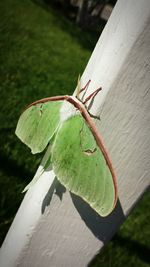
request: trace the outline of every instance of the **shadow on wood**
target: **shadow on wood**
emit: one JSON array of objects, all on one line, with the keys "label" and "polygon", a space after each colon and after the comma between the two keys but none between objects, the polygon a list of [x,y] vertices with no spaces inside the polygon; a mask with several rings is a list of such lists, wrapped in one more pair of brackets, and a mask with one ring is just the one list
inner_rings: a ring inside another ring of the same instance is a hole
[{"label": "shadow on wood", "polygon": [[[107,236],[108,230],[112,229],[112,235],[110,235],[110,239],[112,237],[115,231],[115,228],[116,218],[118,218],[118,223],[121,224],[125,219],[121,205],[119,199],[118,201],[115,209],[110,215],[106,217],[102,217],[97,214],[85,201],[76,195],[72,193],[70,193],[72,201],[76,209],[80,215],[82,219],[86,225],[94,235],[94,236],[100,240],[105,244],[107,240],[108,243]],[[60,183],[56,177],[52,185],[48,191],[43,201],[41,209],[41,213],[43,214],[47,206],[49,206],[52,199],[53,193],[55,193],[59,198],[62,202],[63,196],[63,195],[66,191],[65,187]]]}]

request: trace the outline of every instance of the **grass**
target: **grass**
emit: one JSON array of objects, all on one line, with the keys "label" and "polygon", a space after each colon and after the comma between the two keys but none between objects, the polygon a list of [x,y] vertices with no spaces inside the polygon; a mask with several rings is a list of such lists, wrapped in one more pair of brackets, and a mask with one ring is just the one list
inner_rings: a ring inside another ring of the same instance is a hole
[{"label": "grass", "polygon": [[[0,222],[0,241],[2,242],[14,217],[23,197],[21,193],[22,190],[32,177],[42,156],[35,156],[31,155],[29,150],[17,139],[14,133],[17,121],[21,111],[25,105],[35,100],[48,96],[63,94],[71,94],[75,87],[78,74],[83,72],[96,41],[96,36],[83,32],[60,14],[49,7],[41,6],[30,0],[6,0],[0,2],[0,15],[1,19],[0,26],[0,102],[1,109],[0,116],[0,138],[1,142],[0,151]],[[101,254],[96,257],[90,266],[96,267],[101,266],[132,266],[144,267],[148,266],[149,240],[148,240],[150,216],[148,212],[148,204],[150,201],[150,197],[147,193],[141,202],[121,228],[118,233]]]}]

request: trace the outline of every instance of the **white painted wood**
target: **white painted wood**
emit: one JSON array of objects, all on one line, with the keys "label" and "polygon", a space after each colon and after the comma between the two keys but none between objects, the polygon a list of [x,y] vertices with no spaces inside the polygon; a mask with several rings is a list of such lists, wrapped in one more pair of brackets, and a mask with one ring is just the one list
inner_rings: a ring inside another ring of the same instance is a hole
[{"label": "white painted wood", "polygon": [[114,212],[106,218],[101,218],[82,200],[68,192],[58,183],[56,187],[56,194],[53,194],[55,184],[53,183],[54,175],[52,171],[45,173],[37,183],[26,195],[10,229],[1,249],[0,267],[14,267],[19,266],[23,267],[32,266],[41,267],[86,266],[97,253],[100,248],[108,241],[125,219],[127,215],[143,193],[150,184],[150,145],[150,60],[150,0],[119,0],[116,5],[108,22],[100,38],[82,77],[82,83],[85,84],[87,80],[92,79],[89,90],[90,92],[102,85],[103,91],[98,95],[92,108],[92,112],[97,114],[101,111],[101,121],[97,125],[108,149],[115,167],[118,179],[119,199],[118,204]]}]

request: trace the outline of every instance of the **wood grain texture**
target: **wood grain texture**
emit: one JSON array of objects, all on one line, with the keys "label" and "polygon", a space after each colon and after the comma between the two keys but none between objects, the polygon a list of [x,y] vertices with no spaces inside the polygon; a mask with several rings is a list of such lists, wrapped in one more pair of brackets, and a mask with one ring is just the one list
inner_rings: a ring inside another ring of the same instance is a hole
[{"label": "wood grain texture", "polygon": [[[57,181],[53,182],[54,174],[50,171],[44,174],[35,186],[26,195],[1,249],[1,253],[0,266],[7,267],[24,266],[41,267],[86,266],[115,232],[144,192],[150,183],[149,173],[150,171],[150,113],[149,109],[150,105],[150,34],[149,30],[150,26],[150,4],[149,0],[137,1],[119,0],[100,38],[82,77],[82,81],[84,85],[90,78],[92,80],[89,90],[102,86],[103,90],[96,99],[95,103],[92,108],[92,112],[97,114],[101,113],[101,120],[98,126],[100,132],[103,137],[115,167],[118,179],[119,199],[117,206],[114,212],[106,218],[102,218],[95,213],[86,203],[76,196],[67,192]],[[53,193],[55,187],[57,192]]]}]

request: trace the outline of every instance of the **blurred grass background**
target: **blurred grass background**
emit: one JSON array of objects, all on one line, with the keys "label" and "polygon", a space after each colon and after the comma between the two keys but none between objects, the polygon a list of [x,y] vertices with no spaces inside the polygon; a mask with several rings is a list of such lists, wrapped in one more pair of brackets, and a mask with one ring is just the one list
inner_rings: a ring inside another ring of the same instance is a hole
[{"label": "blurred grass background", "polygon": [[[31,155],[29,149],[20,142],[14,134],[17,121],[22,110],[29,103],[41,98],[54,95],[67,94],[72,94],[76,85],[78,74],[83,72],[98,38],[97,34],[82,31],[70,21],[54,9],[45,5],[37,5],[33,0],[6,0],[0,2],[0,104],[1,108],[0,113],[0,211],[0,241],[2,242],[8,230],[23,197],[22,191],[26,184],[30,181],[34,174],[42,156],[40,155]],[[94,259],[90,265],[94,267],[103,266],[128,266],[145,267],[150,265],[150,241],[149,228],[150,216],[149,209],[150,195],[147,193],[109,244],[105,248],[103,252]]]}]

